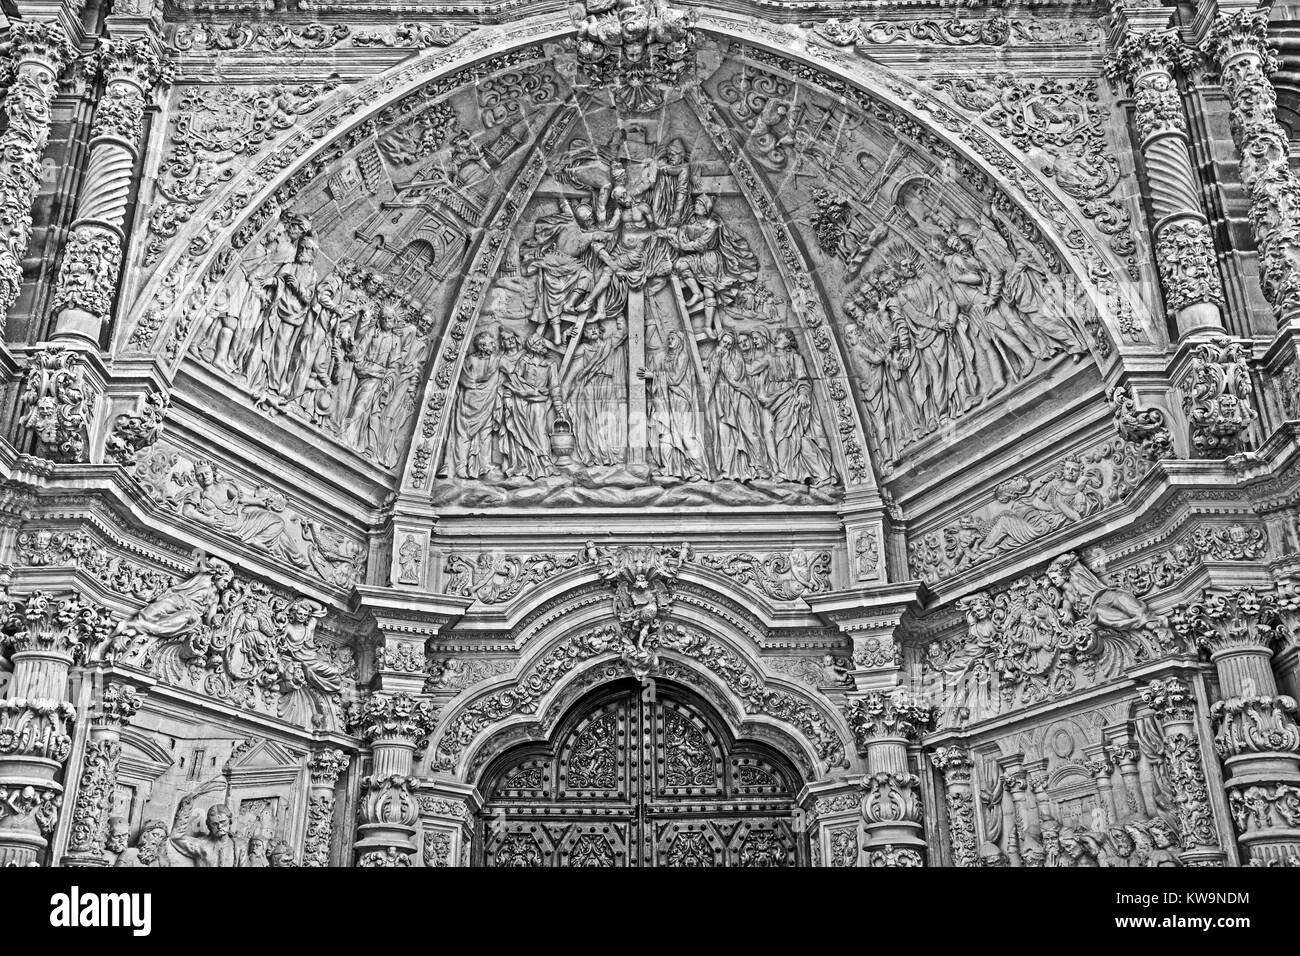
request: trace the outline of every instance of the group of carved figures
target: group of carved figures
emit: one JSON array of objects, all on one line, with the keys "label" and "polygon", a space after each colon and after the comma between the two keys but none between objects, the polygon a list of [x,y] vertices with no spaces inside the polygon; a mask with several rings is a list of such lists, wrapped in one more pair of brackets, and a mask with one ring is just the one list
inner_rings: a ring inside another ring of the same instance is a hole
[{"label": "group of carved figures", "polygon": [[885,223],[860,240],[848,262],[850,275],[861,275],[844,306],[846,344],[855,365],[863,400],[885,460],[899,460],[905,448],[976,408],[1063,352],[1078,360],[1088,353],[1081,311],[1085,307],[1042,269],[990,208],[979,221],[924,211],[927,186],[919,181],[901,195],[894,216],[911,224],[906,241],[879,247],[894,231]]},{"label": "group of carved figures", "polygon": [[157,819],[145,820],[134,846],[128,846],[130,829],[125,820],[118,818],[109,819],[104,851],[111,865],[117,867],[292,867],[297,865],[293,848],[286,841],[274,841],[260,833],[251,835],[241,842],[232,834],[233,814],[226,805],[215,805],[207,810],[204,833],[190,834],[183,820],[182,825],[169,827],[164,821]]},{"label": "group of carved figures", "polygon": [[274,222],[258,248],[241,262],[217,294],[191,348],[192,353],[243,382],[252,390],[260,407],[281,411],[308,421],[336,437],[359,454],[388,468],[399,460],[404,427],[416,407],[416,395],[433,321],[419,300],[392,287],[384,277],[345,261],[326,272],[318,261],[319,244],[307,219],[289,214]]},{"label": "group of carved figures", "polygon": [[240,706],[275,714],[301,726],[337,727],[344,683],[355,675],[350,648],[319,645],[314,631],[326,612],[321,604],[305,597],[292,602],[271,595],[264,584],[239,581],[227,563],[211,557],[197,574],[175,585],[128,618],[117,623],[106,654],[136,664],[174,684],[189,685]]},{"label": "group of carved figures", "polygon": [[[462,369],[448,455],[448,475],[464,479],[550,476],[571,459],[582,467],[618,466],[629,462],[630,387],[647,389],[647,456],[656,474],[686,480],[772,480],[823,484],[835,477],[810,374],[792,329],[764,327],[774,320],[769,300],[755,287],[759,261],[746,240],[721,220],[714,196],[697,188],[687,148],[676,138],[647,163],[635,184],[618,157],[619,137],[602,149],[576,139],[554,169],[557,180],[592,194],[576,204],[562,193],[556,211],[536,218],[531,239],[522,244],[520,275],[534,282],[532,292],[531,331],[479,331]],[[648,348],[644,366],[630,367],[629,336],[643,334]],[[727,317],[743,315],[752,327],[746,332]]]},{"label": "group of carved figures", "polygon": [[1041,578],[1020,578],[996,596],[981,591],[958,602],[967,617],[964,638],[930,643],[922,668],[932,701],[940,705],[940,725],[954,726],[1051,699],[1110,678],[1134,663],[1156,659],[1178,648],[1179,640],[1167,623],[1129,590],[1108,586],[1072,553],[1055,559]]},{"label": "group of carved figures", "polygon": [[[1021,864],[1030,867],[1177,867],[1182,865],[1178,855],[1180,844],[1176,825],[1159,815],[1133,818],[1125,822],[1094,828],[1066,825],[1051,817],[1043,818],[1035,825],[1016,826],[1015,850]],[[1013,865],[1008,855],[996,841],[987,840],[979,850],[980,866],[1001,867]]]}]

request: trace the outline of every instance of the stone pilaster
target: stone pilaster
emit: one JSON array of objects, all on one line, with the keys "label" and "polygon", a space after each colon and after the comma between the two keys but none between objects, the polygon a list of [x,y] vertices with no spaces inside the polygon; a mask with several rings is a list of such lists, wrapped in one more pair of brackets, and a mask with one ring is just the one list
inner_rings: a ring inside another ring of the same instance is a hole
[{"label": "stone pilaster", "polygon": [[922,835],[922,813],[919,778],[909,769],[907,748],[934,725],[934,707],[904,689],[897,688],[888,692],[876,690],[849,702],[846,707],[846,715],[856,737],[860,751],[865,755],[868,772],[862,782],[865,793],[862,804],[865,823],[864,855],[869,866],[924,866],[925,842]]},{"label": "stone pilaster", "polygon": [[64,789],[58,779],[71,750],[75,707],[68,699],[68,669],[93,644],[106,638],[113,622],[107,612],[92,607],[75,596],[63,599],[38,591],[3,605],[3,627],[13,648],[13,670],[4,700],[0,700],[0,866],[37,863],[57,822]]},{"label": "stone pilaster", "polygon": [[471,866],[470,854],[476,815],[482,806],[482,800],[475,788],[455,781],[436,780],[423,782],[417,795],[420,812],[420,853],[418,861],[421,866],[439,868]]},{"label": "stone pilaster", "polygon": [[1162,680],[1154,680],[1141,690],[1142,700],[1155,714],[1161,726],[1165,747],[1162,759],[1177,802],[1181,849],[1180,858],[1188,866],[1223,866],[1227,856],[1221,847],[1208,792],[1204,766],[1194,720],[1195,699],[1187,685],[1180,678],[1172,677]]},{"label": "stone pilaster", "polygon": [[809,785],[801,795],[800,804],[809,838],[809,864],[813,867],[838,868],[856,867],[862,865],[863,790],[858,782],[826,781]]},{"label": "stone pilaster", "polygon": [[334,828],[335,790],[339,776],[347,770],[351,760],[350,755],[339,749],[329,749],[313,753],[309,759],[308,766],[310,777],[307,830],[304,842],[303,867],[329,867]]},{"label": "stone pilaster", "polygon": [[121,746],[121,730],[138,711],[142,702],[135,688],[115,682],[109,684],[92,716],[84,753],[82,757],[67,853],[63,858],[63,865],[85,867],[111,865],[105,853],[109,814],[116,785]]},{"label": "stone pilaster", "polygon": [[1189,150],[1187,123],[1178,91],[1175,70],[1187,55],[1175,30],[1139,31],[1131,28],[1124,33],[1108,66],[1108,73],[1133,93],[1135,116],[1154,218],[1153,235],[1155,254],[1166,304],[1176,321],[1180,335],[1205,328],[1222,330],[1221,310],[1224,298],[1210,229],[1201,202]]},{"label": "stone pilaster", "polygon": [[144,110],[156,85],[167,78],[169,68],[152,36],[133,39],[102,38],[88,65],[89,72],[102,76],[105,86],[95,110],[89,153],[73,224],[63,250],[54,300],[56,319],[53,339],[81,339],[97,348],[103,326],[111,315],[124,242],[123,226],[139,153]]},{"label": "stone pilaster", "polygon": [[972,779],[973,763],[969,752],[958,747],[938,747],[931,755],[932,763],[943,775],[950,851],[953,864],[960,867],[975,867],[979,865],[978,846]]},{"label": "stone pilaster", "polygon": [[1206,592],[1201,600],[1180,608],[1173,617],[1178,630],[1208,651],[1217,669],[1221,698],[1209,710],[1215,729],[1215,749],[1224,766],[1228,798],[1244,859],[1253,864],[1266,864],[1300,854],[1300,815],[1290,810],[1300,798],[1300,728],[1296,724],[1297,703],[1291,696],[1279,695],[1271,665],[1272,642],[1285,635],[1277,594],[1244,587],[1225,593]]},{"label": "stone pilaster", "polygon": [[1267,42],[1268,10],[1240,10],[1217,15],[1208,32],[1202,47],[1229,100],[1230,128],[1240,159],[1239,174],[1250,199],[1249,219],[1258,246],[1262,289],[1280,326],[1300,312],[1300,283],[1296,267],[1300,260],[1300,183],[1289,167],[1289,139],[1276,118],[1276,94],[1269,77],[1277,68],[1277,61]]},{"label": "stone pilaster", "polygon": [[23,262],[32,233],[32,205],[40,186],[42,175],[41,159],[49,140],[51,106],[60,76],[76,56],[76,48],[62,27],[56,24],[21,20],[10,22],[7,38],[14,77],[4,103],[8,124],[0,138],[0,333],[9,312],[20,295],[23,279]]},{"label": "stone pilaster", "polygon": [[411,775],[416,744],[427,736],[434,726],[435,716],[424,703],[405,693],[393,694],[373,693],[354,704],[348,714],[349,728],[368,743],[372,751],[371,774],[363,778],[356,850],[358,866],[410,866],[410,855],[417,851],[414,839],[420,810],[413,790],[417,782]]}]

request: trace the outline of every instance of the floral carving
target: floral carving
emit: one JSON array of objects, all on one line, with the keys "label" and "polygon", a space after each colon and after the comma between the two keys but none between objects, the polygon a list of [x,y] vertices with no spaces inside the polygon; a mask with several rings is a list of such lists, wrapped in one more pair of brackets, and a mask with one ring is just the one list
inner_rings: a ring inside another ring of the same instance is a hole
[{"label": "floral carving", "polygon": [[37,454],[64,462],[80,462],[86,459],[87,419],[93,408],[95,397],[87,388],[81,354],[64,346],[51,345],[33,353],[24,381],[20,411],[19,424],[33,432],[36,439]]},{"label": "floral carving", "polygon": [[1191,442],[1199,458],[1224,458],[1249,448],[1248,429],[1259,417],[1249,402],[1252,388],[1247,360],[1247,344],[1224,337],[1216,337],[1195,347],[1191,367],[1182,387],[1185,396],[1183,406],[1191,425]]},{"label": "floral carving", "polygon": [[717,555],[705,554],[700,556],[699,563],[734,578],[741,584],[755,586],[768,597],[782,601],[796,600],[807,594],[829,590],[831,557],[829,552],[813,552],[795,548],[788,552],[772,552],[762,555],[747,553]]},{"label": "floral carving", "polygon": [[1138,409],[1136,399],[1130,386],[1120,384],[1109,393],[1109,400],[1114,412],[1116,428],[1122,438],[1141,447],[1144,456],[1153,461],[1174,457],[1172,438],[1163,411],[1157,408]]}]

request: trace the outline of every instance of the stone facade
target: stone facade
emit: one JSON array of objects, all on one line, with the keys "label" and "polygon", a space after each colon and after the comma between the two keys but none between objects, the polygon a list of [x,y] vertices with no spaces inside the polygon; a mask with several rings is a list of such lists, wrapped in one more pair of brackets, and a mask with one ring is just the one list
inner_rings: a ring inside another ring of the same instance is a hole
[{"label": "stone facade", "polygon": [[232,15],[229,3],[18,1],[6,30],[0,168],[0,422],[0,681],[0,864],[81,866],[1300,866],[1300,369],[1297,351],[1295,118],[1290,6],[1037,3],[1034,7],[855,3],[853,18],[825,19],[825,5],[586,0],[574,5],[321,4]]}]

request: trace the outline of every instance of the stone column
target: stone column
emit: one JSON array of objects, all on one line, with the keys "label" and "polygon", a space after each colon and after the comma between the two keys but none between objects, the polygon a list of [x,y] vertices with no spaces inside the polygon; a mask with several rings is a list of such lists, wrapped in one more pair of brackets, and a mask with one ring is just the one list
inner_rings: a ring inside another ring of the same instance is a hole
[{"label": "stone column", "polygon": [[66,866],[107,866],[111,862],[104,852],[107,835],[108,816],[116,786],[122,727],[138,712],[142,701],[134,688],[114,682],[109,684],[92,719],[81,764],[81,769],[73,812],[73,820],[67,850],[62,862]]},{"label": "stone column", "polygon": [[417,782],[411,775],[416,742],[428,736],[434,725],[434,715],[424,703],[405,693],[393,694],[373,693],[355,704],[349,712],[349,728],[368,743],[372,750],[371,774],[363,779],[359,814],[358,839],[355,845],[358,866],[411,866],[411,857],[417,850],[414,838],[420,811],[414,790]]},{"label": "stone column", "polygon": [[1143,702],[1152,710],[1161,726],[1165,747],[1162,759],[1177,801],[1181,851],[1178,856],[1187,866],[1223,866],[1227,857],[1221,846],[1210,802],[1200,747],[1194,721],[1195,699],[1187,685],[1180,678],[1172,677],[1162,680],[1153,680],[1140,691]]},{"label": "stone column", "polygon": [[1108,75],[1131,89],[1135,105],[1135,117],[1154,217],[1154,251],[1167,307],[1175,318],[1180,336],[1203,327],[1222,331],[1223,292],[1208,221],[1204,213],[1191,160],[1186,120],[1175,80],[1175,67],[1187,54],[1176,31],[1138,32],[1131,30],[1125,33],[1107,67]]},{"label": "stone column", "polygon": [[88,645],[106,638],[113,623],[106,611],[94,609],[75,596],[63,600],[36,590],[24,598],[4,604],[3,626],[13,646],[13,669],[4,699],[0,701],[0,866],[36,864],[56,824],[64,790],[58,779],[73,744],[70,731],[75,718],[75,706],[66,699],[69,666],[83,655]]},{"label": "stone column", "polygon": [[1142,786],[1139,762],[1140,752],[1129,725],[1124,724],[1103,728],[1103,733],[1112,766],[1119,772],[1123,787],[1126,813],[1144,820],[1148,815],[1145,797]]},{"label": "stone column", "polygon": [[335,790],[338,778],[350,764],[350,755],[338,748],[315,752],[309,759],[310,784],[307,829],[304,844],[303,867],[329,867],[334,824]]},{"label": "stone column", "polygon": [[1300,816],[1293,808],[1300,804],[1300,731],[1296,721],[1296,700],[1278,693],[1271,665],[1271,642],[1284,634],[1277,594],[1244,588],[1225,593],[1206,592],[1201,600],[1177,609],[1172,619],[1179,632],[1209,651],[1216,668],[1222,698],[1210,707],[1215,730],[1215,749],[1225,769],[1227,796],[1244,859],[1253,865],[1285,863],[1289,856],[1300,856]]},{"label": "stone column", "polygon": [[1249,217],[1258,248],[1262,289],[1280,326],[1300,312],[1300,276],[1296,270],[1300,259],[1300,183],[1289,167],[1289,139],[1276,118],[1276,94],[1269,77],[1277,68],[1277,61],[1267,42],[1268,10],[1241,10],[1216,16],[1202,47],[1229,100],[1230,129],[1240,157],[1240,176],[1250,199]]},{"label": "stone column", "polygon": [[77,54],[76,47],[58,24],[18,20],[10,22],[7,39],[14,77],[4,103],[8,124],[0,138],[0,333],[10,310],[19,297],[23,280],[23,262],[32,232],[32,206],[42,179],[41,160],[49,139],[51,105],[56,92],[58,79]]},{"label": "stone column", "polygon": [[865,826],[864,852],[868,866],[924,866],[925,843],[922,834],[922,813],[919,778],[909,770],[907,748],[934,725],[934,708],[905,689],[899,688],[888,692],[874,691],[850,702],[846,714],[858,740],[859,750],[865,754],[868,771],[862,782],[865,793],[862,803]]},{"label": "stone column", "polygon": [[931,755],[931,761],[943,776],[948,823],[949,843],[954,865],[960,867],[975,867],[979,865],[972,779],[973,762],[968,751],[955,747],[939,747]]},{"label": "stone column", "polygon": [[1027,782],[1023,767],[1023,754],[1016,753],[999,757],[996,762],[1000,772],[1000,776],[1005,792],[1010,795],[1013,807],[1011,817],[1012,828],[1007,839],[1007,854],[1011,865],[1017,867],[1025,864],[1024,856],[1021,852],[1024,841],[1028,838],[1030,823],[1026,794]]},{"label": "stone column", "polygon": [[1084,766],[1094,779],[1099,803],[1106,816],[1106,825],[1112,825],[1118,821],[1119,816],[1114,794],[1111,763],[1103,744],[1084,748],[1086,760]]},{"label": "stone column", "polygon": [[134,39],[102,39],[89,62],[88,71],[102,76],[106,84],[94,114],[89,156],[77,204],[75,219],[64,247],[54,301],[57,316],[53,339],[82,339],[97,348],[103,327],[110,317],[121,263],[125,215],[138,158],[144,111],[154,88],[170,72],[151,36]]}]

